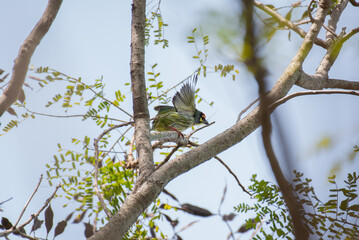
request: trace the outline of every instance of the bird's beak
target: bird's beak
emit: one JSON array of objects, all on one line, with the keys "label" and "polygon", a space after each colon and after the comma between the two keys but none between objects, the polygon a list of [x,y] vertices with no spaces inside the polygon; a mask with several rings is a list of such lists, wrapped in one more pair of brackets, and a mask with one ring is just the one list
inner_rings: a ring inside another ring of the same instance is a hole
[{"label": "bird's beak", "polygon": [[204,120],[201,122],[207,125],[209,124],[207,120]]}]

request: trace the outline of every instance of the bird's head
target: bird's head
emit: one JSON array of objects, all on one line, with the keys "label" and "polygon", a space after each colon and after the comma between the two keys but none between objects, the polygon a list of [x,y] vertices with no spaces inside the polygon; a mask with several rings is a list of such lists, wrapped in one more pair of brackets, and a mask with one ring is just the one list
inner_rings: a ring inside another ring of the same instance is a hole
[{"label": "bird's head", "polygon": [[204,113],[200,111],[196,110],[195,113],[195,124],[200,124],[202,123],[207,125],[209,124]]}]

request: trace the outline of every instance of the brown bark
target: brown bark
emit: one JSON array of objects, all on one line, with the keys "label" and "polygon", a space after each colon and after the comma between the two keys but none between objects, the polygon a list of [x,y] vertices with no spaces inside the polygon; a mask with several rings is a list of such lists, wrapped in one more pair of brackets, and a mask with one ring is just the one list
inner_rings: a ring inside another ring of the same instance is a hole
[{"label": "brown bark", "polygon": [[11,78],[7,87],[4,91],[0,98],[0,116],[17,100],[20,94],[22,87],[24,83],[30,61],[33,54],[36,48],[51,26],[61,6],[62,0],[49,0],[46,8],[42,16],[34,28],[29,35],[25,40],[21,46],[17,57],[14,62]]}]

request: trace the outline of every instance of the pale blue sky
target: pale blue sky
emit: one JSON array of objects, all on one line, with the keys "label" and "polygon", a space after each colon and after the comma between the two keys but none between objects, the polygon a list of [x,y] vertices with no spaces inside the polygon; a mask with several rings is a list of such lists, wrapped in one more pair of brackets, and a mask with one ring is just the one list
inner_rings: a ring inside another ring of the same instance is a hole
[{"label": "pale blue sky", "polygon": [[[112,89],[122,89],[124,82],[129,82],[130,40],[130,1],[64,1],[55,22],[34,53],[31,62],[35,67],[49,66],[74,77],[82,77],[88,84],[94,79],[103,76],[109,95]],[[351,96],[321,96],[293,99],[279,109],[281,120],[292,151],[292,157],[296,167],[306,172],[308,178],[314,178],[317,186],[327,186],[325,179],[328,172],[334,162],[341,159],[358,141],[358,98]],[[0,178],[1,182],[0,201],[12,197],[14,198],[3,206],[5,211],[0,214],[15,222],[23,206],[35,187],[41,174],[46,172],[45,164],[52,160],[57,151],[57,143],[70,147],[71,138],[87,135],[94,139],[101,131],[90,122],[71,119],[59,119],[38,117],[34,120],[28,120],[4,136],[0,137]],[[157,63],[165,87],[169,87],[181,81],[194,71],[199,64],[191,58],[195,53],[193,46],[188,44],[186,38],[194,27],[202,26],[204,33],[211,34],[210,29],[202,21],[205,10],[218,9],[229,13],[234,4],[228,0],[224,1],[207,0],[189,1],[162,0],[162,12],[164,20],[169,25],[165,33],[171,47],[165,50],[153,45],[146,49],[146,71],[150,70],[150,65]],[[240,73],[236,82],[229,79],[219,78],[217,74],[209,74],[207,78],[201,77],[197,85],[201,89],[200,94],[204,99],[215,102],[214,107],[210,107],[202,102],[198,107],[217,124],[197,134],[198,142],[203,142],[214,136],[234,123],[239,112],[257,97],[254,80],[239,65]],[[221,213],[229,213],[238,202],[249,200],[225,169],[216,160],[211,160],[172,181],[166,188],[177,196],[182,203],[186,202],[203,207],[216,213],[225,183],[229,184],[227,197]],[[0,4],[0,27],[2,34],[0,42],[0,68],[10,73],[19,47],[40,17],[46,5],[45,1],[3,0]],[[240,143],[219,156],[232,168],[244,185],[248,187],[250,175],[257,173],[262,178],[273,180],[269,165],[262,150],[260,138],[258,130]],[[284,33],[273,39],[269,46],[267,66],[272,84],[276,80],[291,59],[300,43],[299,38],[293,34],[289,43]],[[226,239],[228,232],[227,227],[216,217],[205,219],[181,214],[181,227],[194,220],[201,220],[196,224],[183,232],[181,236],[186,239]],[[331,77],[358,80],[356,68],[359,64],[359,43],[357,35],[345,46],[330,75]],[[26,91],[28,105],[31,110],[63,115],[56,107],[47,109],[42,106],[59,90],[54,86],[50,86],[44,90]],[[40,208],[53,189],[44,181],[23,218],[23,221]],[[333,136],[339,145],[338,150],[330,153],[313,154],[314,145],[325,135]],[[56,239],[83,239],[83,226],[70,224],[65,232]],[[323,53],[322,49],[317,48],[310,55],[304,66],[305,72],[312,74]],[[52,204],[55,214],[55,223],[64,219],[72,209],[68,208],[62,209],[63,201],[56,199]],[[214,44],[210,44],[209,63],[226,63],[225,57],[217,54]],[[359,22],[354,12],[346,20],[349,29]],[[248,215],[236,218],[231,224],[235,231]],[[12,118],[6,112],[1,120],[2,127]],[[358,169],[357,158],[355,163],[343,165],[351,169]],[[131,112],[131,106],[127,104],[124,108]],[[168,224],[164,224],[164,231],[168,230]],[[77,110],[70,110],[69,113],[75,114]],[[26,81],[35,86],[31,79]],[[152,117],[155,112],[150,108]],[[210,42],[214,41],[210,34]]]}]

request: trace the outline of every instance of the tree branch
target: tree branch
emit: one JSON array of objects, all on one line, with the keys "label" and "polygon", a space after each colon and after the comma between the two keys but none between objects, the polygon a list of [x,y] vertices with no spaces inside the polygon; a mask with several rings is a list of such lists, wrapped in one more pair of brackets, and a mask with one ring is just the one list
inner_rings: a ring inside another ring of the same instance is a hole
[{"label": "tree branch", "polygon": [[151,133],[150,137],[151,141],[158,140],[152,144],[152,149],[158,148],[167,142],[173,142],[181,146],[186,146],[188,143],[188,138],[184,137],[178,137],[178,133],[174,131],[170,131],[172,132],[167,132]]},{"label": "tree branch", "polygon": [[359,83],[352,82],[334,81],[328,81],[328,75],[329,71],[333,65],[338,56],[343,45],[348,39],[358,32],[359,32],[359,28],[354,29],[349,33],[345,35],[344,28],[341,34],[337,38],[331,33],[336,31],[337,25],[341,15],[348,3],[348,0],[343,0],[334,8],[332,13],[328,21],[328,26],[331,31],[327,31],[326,36],[327,42],[329,46],[325,55],[321,61],[314,75],[310,76],[304,73],[303,72],[301,76],[295,84],[306,89],[312,89],[319,90],[325,88],[335,88],[354,89],[358,89]]},{"label": "tree branch", "polygon": [[[5,237],[7,240],[7,235],[8,235],[16,231],[16,232],[20,233],[20,229],[21,229],[31,222],[34,218],[39,216],[39,215],[48,205],[54,197],[57,191],[61,186],[61,184],[58,184],[56,187],[56,188],[52,195],[46,200],[44,205],[36,214],[32,214],[29,219],[22,224],[18,227],[17,228],[13,227],[12,228],[2,232],[0,232],[0,237]],[[24,236],[25,237],[28,235]]]},{"label": "tree branch", "polygon": [[240,182],[238,178],[232,170],[225,164],[223,160],[221,160],[218,156],[214,156],[214,158],[220,162],[228,171],[235,179],[237,182],[237,183],[241,188],[244,192],[251,196],[252,196],[252,194],[248,192],[245,188]]},{"label": "tree branch", "polygon": [[[286,26],[291,29],[295,32],[301,37],[304,38],[307,34],[307,33],[295,24],[292,22],[283,17],[275,11],[272,9],[257,1],[254,1],[254,6],[255,6],[266,13],[271,16],[275,19],[280,23]],[[322,47],[326,49],[328,47],[325,41],[319,38],[315,38],[314,41],[315,44]]]},{"label": "tree branch", "polygon": [[127,152],[125,156],[126,162],[125,167],[128,168],[134,168],[138,166],[138,160],[134,158],[133,154],[134,142],[135,139],[134,134],[133,136],[130,143],[129,148],[128,154]]},{"label": "tree branch", "polygon": [[34,28],[29,35],[25,40],[21,46],[13,67],[12,74],[11,78],[8,85],[0,97],[0,116],[16,101],[22,89],[25,79],[29,64],[32,56],[36,48],[39,44],[41,40],[45,35],[48,31],[54,20],[58,12],[62,2],[62,0],[49,0],[46,8],[42,16]]},{"label": "tree branch", "polygon": [[343,36],[343,41],[346,41],[347,40],[354,35],[359,32],[359,27],[352,29],[351,31]]},{"label": "tree branch", "polygon": [[46,200],[43,206],[36,214],[32,215],[31,216],[29,219],[18,227],[19,229],[22,228],[31,222],[35,217],[39,216],[39,215],[49,204],[54,197],[55,197],[56,193],[61,186],[60,182],[56,187],[52,195],[47,199]]},{"label": "tree branch", "polygon": [[345,94],[359,96],[359,92],[353,91],[335,90],[319,90],[317,91],[309,91],[297,92],[286,96],[280,99],[273,103],[269,106],[269,111],[273,112],[276,108],[291,99],[299,96],[312,95],[331,94]]},{"label": "tree branch", "polygon": [[138,154],[139,169],[141,174],[138,183],[141,184],[144,178],[148,177],[154,170],[152,147],[150,141],[150,133],[149,116],[148,105],[144,72],[145,34],[146,4],[146,0],[133,0],[132,9],[131,36],[131,60],[130,64],[131,70],[131,85],[133,101],[133,107],[135,127],[135,136],[136,150]]},{"label": "tree branch", "polygon": [[13,227],[15,230],[22,217],[26,209],[33,197],[37,191],[42,181],[43,177],[42,173],[39,180],[39,181],[34,191],[26,203],[17,221]]},{"label": "tree branch", "polygon": [[158,166],[156,169],[160,168],[162,166],[166,163],[168,162],[171,157],[180,147],[180,145],[178,145],[171,150],[171,151],[166,157]]},{"label": "tree branch", "polygon": [[326,35],[326,41],[329,42],[333,41],[335,38],[336,37],[335,34],[337,28],[337,24],[339,21],[342,13],[346,7],[348,3],[348,0],[341,0],[332,11],[332,12],[328,21],[328,29]]},{"label": "tree branch", "polygon": [[295,82],[296,85],[308,90],[320,90],[326,88],[334,88],[352,90],[359,90],[359,81],[354,81],[338,79],[328,78],[328,76],[327,75],[321,76],[316,75],[318,76],[309,75],[302,71],[300,77],[296,83]]},{"label": "tree branch", "polygon": [[[86,116],[87,115],[82,114],[70,115],[58,115],[48,114],[37,112],[35,112],[29,109],[25,106],[22,106],[26,111],[32,114],[42,116],[57,118],[67,118],[80,117],[82,118]],[[90,118],[103,119],[111,120],[113,121],[124,122],[124,123],[128,121],[126,121],[109,117],[93,116]],[[131,122],[132,124],[134,123],[132,122]]]},{"label": "tree branch", "polygon": [[244,109],[240,112],[237,118],[237,121],[240,121],[243,114],[249,110],[254,104],[260,100],[260,97],[259,97],[252,102]]},{"label": "tree branch", "polygon": [[356,7],[359,7],[359,2],[357,2],[354,0],[349,0],[352,5]]}]

